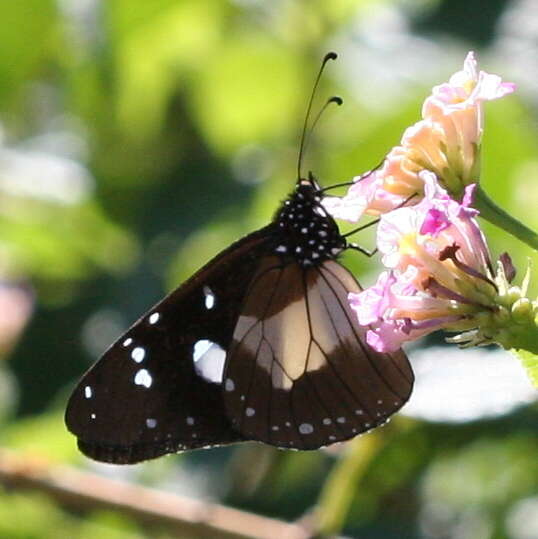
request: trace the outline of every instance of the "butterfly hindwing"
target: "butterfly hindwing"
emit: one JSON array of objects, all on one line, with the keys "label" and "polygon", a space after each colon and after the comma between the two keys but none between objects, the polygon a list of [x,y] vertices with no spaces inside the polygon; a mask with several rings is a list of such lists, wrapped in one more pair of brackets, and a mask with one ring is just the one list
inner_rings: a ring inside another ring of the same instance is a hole
[{"label": "butterfly hindwing", "polygon": [[270,232],[269,226],[237,242],[216,257],[190,279],[150,310],[125,333],[84,376],[70,399],[66,414],[66,425],[78,437],[80,450],[94,459],[117,463],[132,463],[179,450],[240,441],[243,437],[231,428],[223,402],[221,385],[210,381],[201,375],[193,358],[195,345],[206,349],[213,346],[200,361],[207,359],[220,364],[205,366],[213,371],[221,369],[247,285],[255,272]]},{"label": "butterfly hindwing", "polygon": [[307,269],[295,264],[282,266],[267,257],[252,282],[238,319],[224,376],[225,402],[233,424],[247,439],[256,439],[272,445],[302,449],[313,449],[338,441],[345,440],[381,424],[407,401],[412,390],[413,374],[404,353],[379,354],[365,344],[365,329],[358,327],[347,301],[347,293],[361,291],[358,283],[342,265],[331,260]]}]

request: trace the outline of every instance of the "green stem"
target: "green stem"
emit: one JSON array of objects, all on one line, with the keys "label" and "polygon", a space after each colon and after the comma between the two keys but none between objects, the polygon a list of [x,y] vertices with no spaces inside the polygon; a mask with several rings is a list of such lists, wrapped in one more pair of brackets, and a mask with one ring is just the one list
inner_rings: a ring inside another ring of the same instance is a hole
[{"label": "green stem", "polygon": [[533,249],[538,251],[538,234],[527,227],[492,201],[479,185],[477,189],[474,206],[480,211],[480,216],[489,222],[504,230],[528,245]]},{"label": "green stem", "polygon": [[345,453],[332,470],[323,487],[317,507],[317,531],[324,537],[333,537],[343,528],[355,494],[362,477],[385,443],[385,432],[378,431],[361,438],[356,438],[348,443]]}]

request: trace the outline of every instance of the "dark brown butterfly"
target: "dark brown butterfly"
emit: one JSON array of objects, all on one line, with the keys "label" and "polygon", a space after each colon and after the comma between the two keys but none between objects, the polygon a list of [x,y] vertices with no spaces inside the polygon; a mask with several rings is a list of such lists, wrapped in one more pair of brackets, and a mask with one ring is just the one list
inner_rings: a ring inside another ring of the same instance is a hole
[{"label": "dark brown butterfly", "polygon": [[349,244],[321,203],[322,190],[311,175],[298,181],[295,189],[278,210],[270,224],[231,245],[138,320],[85,375],[71,397],[66,414],[66,426],[77,437],[80,450],[93,459],[115,463],[132,463],[183,450],[253,440],[283,448],[314,449],[351,438],[383,423],[409,399],[414,376],[404,353],[379,354],[365,343],[365,329],[358,326],[347,300],[348,293],[360,291],[359,283],[337,260]]}]

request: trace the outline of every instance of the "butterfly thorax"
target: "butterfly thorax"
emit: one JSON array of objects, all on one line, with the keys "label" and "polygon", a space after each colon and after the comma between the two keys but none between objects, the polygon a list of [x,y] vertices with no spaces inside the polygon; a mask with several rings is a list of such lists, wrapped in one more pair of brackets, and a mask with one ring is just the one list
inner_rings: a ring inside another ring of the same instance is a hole
[{"label": "butterfly thorax", "polygon": [[276,213],[274,221],[277,226],[274,249],[277,254],[283,258],[293,258],[301,265],[306,267],[319,264],[326,260],[335,259],[346,248],[346,239],[340,234],[337,224],[322,205],[319,190],[314,183],[304,180],[299,183],[294,191],[282,205]]}]

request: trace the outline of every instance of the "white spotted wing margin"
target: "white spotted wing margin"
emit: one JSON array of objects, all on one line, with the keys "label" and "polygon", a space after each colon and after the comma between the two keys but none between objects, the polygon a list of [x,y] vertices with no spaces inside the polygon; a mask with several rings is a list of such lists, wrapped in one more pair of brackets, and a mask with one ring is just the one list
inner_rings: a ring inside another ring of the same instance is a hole
[{"label": "white spotted wing margin", "polygon": [[67,427],[78,439],[78,445],[82,452],[95,460],[120,464],[134,463],[182,450],[241,441],[245,438],[232,428],[225,410],[222,386],[205,378],[196,371],[192,353],[197,342],[212,342],[224,352],[229,350],[234,329],[248,284],[253,277],[272,237],[273,225],[269,225],[235,243],[218,255],[186,282],[150,310],[110,347],[103,356],[84,376],[70,398],[65,417]]},{"label": "white spotted wing margin", "polygon": [[377,353],[366,344],[366,329],[357,325],[355,316],[348,304],[348,293],[362,290],[356,280],[343,266],[332,260],[305,269],[295,263],[279,267],[268,257],[260,266],[246,297],[236,326],[224,376],[226,406],[233,425],[245,437],[283,448],[314,449],[351,438],[382,424],[408,400],[412,390],[414,375],[403,351],[390,354]]}]

